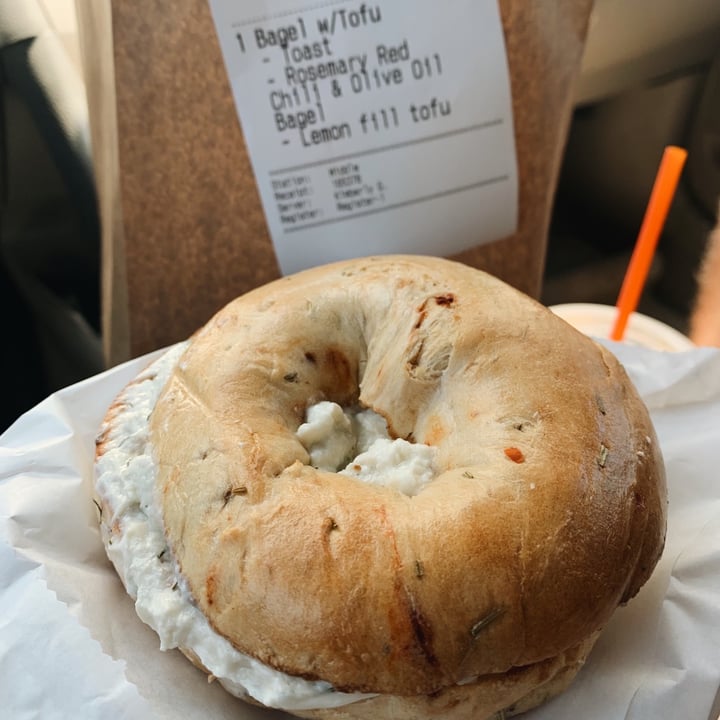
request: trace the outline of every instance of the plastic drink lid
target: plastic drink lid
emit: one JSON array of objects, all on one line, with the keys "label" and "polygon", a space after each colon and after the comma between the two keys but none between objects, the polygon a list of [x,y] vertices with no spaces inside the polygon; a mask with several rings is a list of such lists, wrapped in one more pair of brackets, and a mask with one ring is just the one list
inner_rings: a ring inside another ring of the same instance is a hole
[{"label": "plastic drink lid", "polygon": [[[663,351],[683,351],[695,347],[688,337],[663,322],[636,312],[631,314],[624,337],[623,342]],[[551,306],[552,311],[584,334],[598,338],[608,339],[618,311],[614,306],[586,303],[570,303]]]}]

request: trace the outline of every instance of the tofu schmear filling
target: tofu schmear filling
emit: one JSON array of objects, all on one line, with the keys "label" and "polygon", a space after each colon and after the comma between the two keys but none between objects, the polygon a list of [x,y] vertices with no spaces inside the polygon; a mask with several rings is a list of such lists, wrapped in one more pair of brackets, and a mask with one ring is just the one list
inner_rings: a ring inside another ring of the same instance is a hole
[{"label": "tofu schmear filling", "polygon": [[[108,552],[135,603],[138,616],[156,631],[163,651],[179,647],[192,649],[206,669],[228,690],[239,697],[249,695],[268,707],[292,710],[339,707],[373,695],[336,692],[327,682],[309,681],[280,672],[235,649],[230,642],[215,632],[196,605],[173,559],[165,538],[159,506],[155,497],[156,468],[150,445],[148,417],[187,343],[172,348],[126,389],[122,397],[124,405],[97,465],[97,490],[115,513],[109,525],[118,522],[123,529],[121,536],[108,543]],[[385,420],[371,410],[345,409],[334,403],[322,402],[308,408],[306,421],[298,430],[298,437],[308,450],[311,464],[319,469],[351,476],[362,481],[393,488],[408,495],[415,495],[434,477],[433,448],[389,437]]]},{"label": "tofu schmear filling", "polygon": [[353,477],[367,483],[389,487],[410,496],[416,495],[435,477],[434,458],[436,451],[433,447],[390,437],[385,419],[370,409],[345,409],[333,402],[323,401],[309,407],[306,414],[307,421],[298,428],[297,435],[310,454],[310,464],[318,469]]}]

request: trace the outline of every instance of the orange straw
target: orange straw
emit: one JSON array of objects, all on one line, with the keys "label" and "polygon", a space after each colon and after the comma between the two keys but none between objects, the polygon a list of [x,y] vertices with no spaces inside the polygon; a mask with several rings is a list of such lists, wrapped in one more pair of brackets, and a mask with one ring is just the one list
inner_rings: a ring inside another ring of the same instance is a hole
[{"label": "orange straw", "polygon": [[629,317],[636,309],[645,284],[658,241],[668,213],[688,152],[680,147],[669,146],[665,148],[638,237],[616,304],[618,312],[610,337],[613,341],[619,341],[623,338]]}]

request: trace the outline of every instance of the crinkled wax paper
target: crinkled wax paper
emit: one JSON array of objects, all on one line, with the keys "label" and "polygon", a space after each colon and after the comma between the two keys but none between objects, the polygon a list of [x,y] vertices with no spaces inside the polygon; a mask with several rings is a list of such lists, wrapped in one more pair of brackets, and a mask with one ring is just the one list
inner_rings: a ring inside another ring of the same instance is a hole
[{"label": "crinkled wax paper", "polygon": [[[255,708],[233,698],[175,651],[162,653],[154,633],[142,624],[105,555],[97,528],[97,511],[91,499],[94,440],[101,418],[115,394],[152,358],[146,356],[56,393],[22,417],[0,437],[0,716],[4,718],[159,718],[271,720],[284,714]],[[628,606],[617,611],[573,686],[565,694],[525,716],[529,720],[716,720],[720,711],[717,695],[720,687],[720,352],[700,349],[676,355],[621,345],[611,345],[634,379],[651,411],[666,462],[670,503],[666,550],[651,580]]]}]

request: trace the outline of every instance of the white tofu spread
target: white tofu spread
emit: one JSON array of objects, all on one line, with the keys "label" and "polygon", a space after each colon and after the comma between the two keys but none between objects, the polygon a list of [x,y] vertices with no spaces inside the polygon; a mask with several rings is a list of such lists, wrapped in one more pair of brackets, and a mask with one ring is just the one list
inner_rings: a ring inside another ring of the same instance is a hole
[{"label": "white tofu spread", "polygon": [[319,470],[334,472],[353,477],[365,482],[392,488],[409,496],[417,495],[435,476],[434,460],[436,451],[433,447],[390,437],[385,419],[371,409],[344,409],[334,402],[322,401],[308,408],[305,423],[298,428],[297,436],[309,452],[311,465]]},{"label": "white tofu spread", "polygon": [[125,406],[117,417],[115,427],[105,443],[105,450],[96,467],[98,493],[108,501],[115,513],[113,518],[104,518],[104,524],[120,523],[122,538],[109,544],[108,553],[135,602],[137,615],[159,634],[162,650],[180,647],[192,649],[208,671],[231,692],[241,698],[248,694],[266,706],[288,710],[339,707],[370,696],[337,692],[327,683],[309,681],[282,673],[236,650],[228,641],[213,630],[205,617],[193,603],[168,549],[162,526],[160,510],[155,497],[156,468],[149,443],[148,418],[162,389],[185,347],[183,343],[173,348],[147,370],[124,393]]}]

